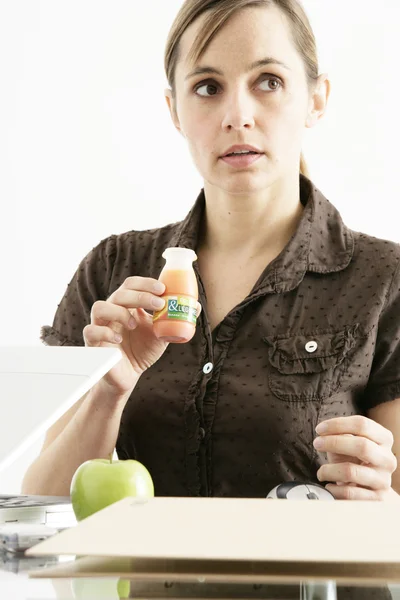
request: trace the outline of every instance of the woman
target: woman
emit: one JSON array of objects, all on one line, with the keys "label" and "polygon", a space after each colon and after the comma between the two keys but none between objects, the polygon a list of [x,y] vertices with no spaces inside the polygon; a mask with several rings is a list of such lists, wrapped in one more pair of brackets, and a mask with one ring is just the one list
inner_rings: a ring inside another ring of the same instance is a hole
[{"label": "woman", "polygon": [[[199,495],[263,497],[279,482],[293,480],[323,482],[337,499],[399,500],[400,476],[395,455],[400,445],[400,426],[396,417],[400,406],[399,245],[355,232],[345,226],[337,210],[310,181],[301,152],[304,130],[313,127],[325,113],[330,87],[326,74],[319,75],[314,36],[304,11],[296,0],[186,0],[172,26],[166,46],[165,65],[169,84],[166,99],[174,125],[185,139],[205,185],[185,221],[149,231],[132,231],[105,239],[81,262],[59,306],[52,327],[43,327],[42,340],[48,344],[120,347],[124,359],[48,431],[41,454],[24,478],[23,493],[67,494],[75,468],[89,458],[110,456],[115,446],[120,459],[137,458],[151,471],[157,495]],[[162,252],[168,246],[190,247],[196,251],[201,310],[195,337],[185,345],[161,343],[154,337],[150,312],[162,306],[163,286],[156,282],[163,265]],[[253,151],[242,158],[234,152]]]}]

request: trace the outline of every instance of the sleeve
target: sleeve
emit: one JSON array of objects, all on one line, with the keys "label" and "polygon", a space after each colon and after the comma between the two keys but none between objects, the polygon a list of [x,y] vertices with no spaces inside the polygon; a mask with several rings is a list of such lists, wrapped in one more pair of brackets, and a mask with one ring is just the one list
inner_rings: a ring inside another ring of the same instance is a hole
[{"label": "sleeve", "polygon": [[52,326],[45,325],[41,329],[40,339],[47,345],[84,346],[83,331],[84,327],[90,323],[90,312],[94,301],[107,299],[115,259],[115,242],[116,236],[111,236],[101,242],[88,253],[80,263],[67,288],[55,314]]},{"label": "sleeve", "polygon": [[378,324],[375,351],[368,383],[364,392],[363,403],[363,408],[368,409],[400,397],[400,259],[398,261]]}]

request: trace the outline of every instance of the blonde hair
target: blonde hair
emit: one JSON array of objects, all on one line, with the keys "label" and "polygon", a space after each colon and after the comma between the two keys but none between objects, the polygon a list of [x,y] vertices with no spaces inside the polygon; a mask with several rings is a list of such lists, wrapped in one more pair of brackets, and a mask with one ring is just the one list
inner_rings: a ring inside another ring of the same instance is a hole
[{"label": "blonde hair", "polygon": [[[186,0],[181,7],[170,29],[165,47],[164,66],[167,78],[174,100],[176,96],[175,79],[176,67],[180,57],[180,40],[187,28],[201,15],[206,12],[208,13],[202,27],[192,45],[188,58],[191,64],[196,64],[213,38],[233,14],[239,10],[251,6],[267,6],[276,5],[286,16],[289,22],[294,43],[304,63],[309,87],[310,90],[318,77],[319,69],[315,37],[308,18],[299,0]],[[309,178],[309,171],[302,152],[301,152],[299,169],[302,174]]]}]

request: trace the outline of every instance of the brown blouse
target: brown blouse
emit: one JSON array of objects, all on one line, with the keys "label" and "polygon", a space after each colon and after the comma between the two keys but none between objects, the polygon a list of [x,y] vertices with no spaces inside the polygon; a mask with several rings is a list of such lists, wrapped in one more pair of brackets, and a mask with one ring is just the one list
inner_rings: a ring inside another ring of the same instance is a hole
[{"label": "brown blouse", "polygon": [[[203,309],[194,338],[186,345],[170,344],[162,358],[141,377],[123,412],[116,448],[119,459],[135,458],[145,465],[153,476],[156,495],[263,497],[278,483],[290,480],[317,481],[316,472],[327,457],[313,448],[316,423],[336,416],[363,414],[372,407],[400,396],[400,245],[353,231],[345,226],[338,211],[309,180],[300,175],[301,201],[305,208],[297,230],[281,254],[267,266],[248,296],[234,308],[212,333],[207,318],[207,300],[201,278],[195,263]],[[158,278],[164,263],[162,252],[168,246],[195,248],[205,204],[203,189],[187,217],[181,222],[146,231],[131,231],[104,239],[84,258],[68,286],[56,313],[52,327],[43,326],[41,338],[48,345],[83,345],[82,329],[90,322],[90,308],[97,299],[107,299],[128,276],[137,275]]]}]

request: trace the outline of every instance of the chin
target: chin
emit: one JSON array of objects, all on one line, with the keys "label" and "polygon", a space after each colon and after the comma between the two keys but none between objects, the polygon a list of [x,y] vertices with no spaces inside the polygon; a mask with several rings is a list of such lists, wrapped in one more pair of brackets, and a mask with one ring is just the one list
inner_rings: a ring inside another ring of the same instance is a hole
[{"label": "chin", "polygon": [[241,194],[256,193],[268,187],[273,182],[271,174],[263,173],[253,174],[255,173],[243,173],[241,174],[237,173],[237,175],[228,179],[224,178],[224,181],[220,181],[218,187],[222,187],[228,192],[232,194]]}]

